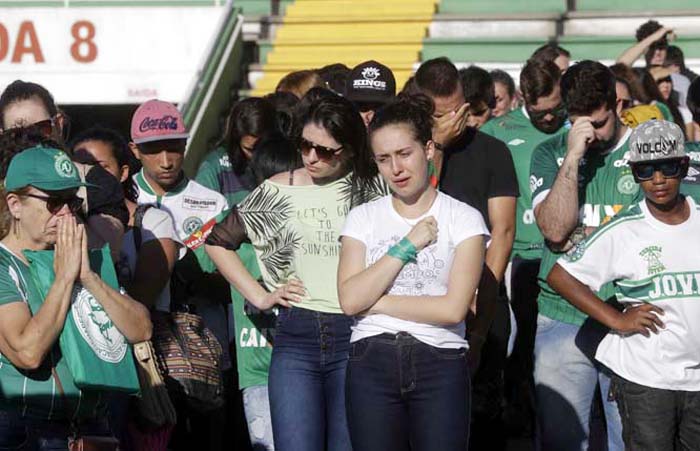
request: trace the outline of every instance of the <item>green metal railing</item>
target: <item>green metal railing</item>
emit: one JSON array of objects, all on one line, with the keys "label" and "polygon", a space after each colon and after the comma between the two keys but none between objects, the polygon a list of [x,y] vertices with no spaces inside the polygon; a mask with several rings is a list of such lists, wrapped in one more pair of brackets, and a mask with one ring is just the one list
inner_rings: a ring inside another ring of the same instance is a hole
[{"label": "green metal railing", "polygon": [[193,85],[187,98],[181,107],[185,122],[190,132],[185,164],[185,170],[189,175],[193,175],[202,159],[222,133],[221,125],[236,98],[236,94],[245,75],[245,68],[243,64],[243,44],[242,27],[243,17],[240,13],[240,9],[231,7],[226,9],[214,41],[202,69]]}]

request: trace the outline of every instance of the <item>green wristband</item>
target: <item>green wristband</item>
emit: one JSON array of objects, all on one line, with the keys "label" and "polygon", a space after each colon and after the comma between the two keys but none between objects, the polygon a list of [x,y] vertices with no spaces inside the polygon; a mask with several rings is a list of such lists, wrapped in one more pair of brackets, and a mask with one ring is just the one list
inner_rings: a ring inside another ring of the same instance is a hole
[{"label": "green wristband", "polygon": [[416,261],[417,253],[418,253],[416,248],[411,241],[404,237],[403,239],[393,246],[388,250],[387,255],[401,260],[404,264]]}]

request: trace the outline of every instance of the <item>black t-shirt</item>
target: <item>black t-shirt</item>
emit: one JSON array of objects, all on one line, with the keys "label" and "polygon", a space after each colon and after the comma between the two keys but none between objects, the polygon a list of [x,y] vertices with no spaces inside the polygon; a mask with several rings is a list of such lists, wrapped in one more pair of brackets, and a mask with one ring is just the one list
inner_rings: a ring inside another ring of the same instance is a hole
[{"label": "black t-shirt", "polygon": [[460,138],[455,143],[445,150],[440,179],[440,190],[449,195],[472,206],[481,212],[488,228],[491,229],[488,213],[488,199],[494,197],[519,197],[519,191],[512,157],[507,147],[502,141],[480,132],[473,128],[468,128]]}]

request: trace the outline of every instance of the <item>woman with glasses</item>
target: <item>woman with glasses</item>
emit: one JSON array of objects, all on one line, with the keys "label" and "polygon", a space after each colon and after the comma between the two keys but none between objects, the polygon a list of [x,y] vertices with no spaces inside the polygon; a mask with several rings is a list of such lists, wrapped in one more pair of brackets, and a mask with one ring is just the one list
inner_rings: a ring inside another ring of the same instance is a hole
[{"label": "woman with glasses", "polygon": [[[49,450],[68,450],[68,436],[77,427],[83,435],[109,435],[104,402],[107,393],[79,389],[74,382],[58,343],[59,336],[64,326],[75,288],[79,283],[94,296],[116,328],[132,343],[150,339],[151,325],[147,308],[108,286],[89,266],[85,228],[75,216],[83,204],[76,191],[86,183],[80,181],[77,169],[65,153],[57,149],[38,146],[25,150],[14,157],[9,166],[0,202],[0,328],[0,449],[15,449],[25,445],[28,449]],[[55,278],[46,296],[42,296],[29,269],[29,262],[24,252],[53,249]]]},{"label": "woman with glasses", "polygon": [[50,139],[62,144],[64,137],[64,127],[67,123],[67,118],[58,109],[50,92],[40,85],[35,83],[16,80],[5,88],[0,97],[0,129],[4,134],[21,133],[30,133],[39,138]]},{"label": "woman with glasses", "polygon": [[349,214],[341,235],[342,246],[338,274],[338,289],[341,307],[346,314],[355,316],[347,374],[347,398],[348,419],[353,449],[365,451],[431,451],[462,451],[467,449],[470,419],[470,377],[466,358],[465,319],[480,279],[488,233],[481,214],[475,209],[440,192],[429,184],[428,165],[435,148],[432,138],[432,101],[419,95],[414,98],[400,98],[377,112],[369,126],[371,148],[380,173],[391,189],[391,194],[353,209]]},{"label": "woman with glasses", "polygon": [[[0,178],[4,178],[10,160],[17,154],[25,149],[39,145],[62,148],[68,119],[57,107],[51,94],[42,86],[34,83],[17,80],[9,85],[0,95],[0,148]],[[91,166],[75,162],[81,179],[89,183],[82,196],[87,199],[85,203],[86,225],[90,248],[101,248],[105,243],[109,243],[115,262],[118,258],[121,237],[128,222],[128,213],[119,181],[98,165]]]},{"label": "woman with glasses", "polygon": [[[261,310],[280,307],[269,376],[269,393],[275,448],[282,451],[351,450],[345,415],[345,372],[350,334],[350,319],[343,315],[338,302],[336,280],[339,249],[338,236],[349,209],[377,194],[376,169],[367,153],[365,128],[361,118],[350,102],[336,95],[330,95],[306,104],[300,115],[302,129],[297,143],[304,167],[273,176],[258,187],[214,229],[207,241],[207,251],[222,274],[248,301]],[[262,276],[262,285],[245,269],[235,251],[244,241],[249,241],[255,249]]]}]

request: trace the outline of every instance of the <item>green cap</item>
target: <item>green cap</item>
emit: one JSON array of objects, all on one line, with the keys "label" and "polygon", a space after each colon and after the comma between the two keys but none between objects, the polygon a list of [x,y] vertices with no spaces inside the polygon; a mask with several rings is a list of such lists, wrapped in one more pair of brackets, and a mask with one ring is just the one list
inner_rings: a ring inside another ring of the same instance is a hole
[{"label": "green cap", "polygon": [[90,185],[81,181],[78,171],[76,167],[65,152],[49,147],[37,146],[25,150],[13,157],[8,168],[5,180],[5,191],[13,191],[28,186],[32,186],[45,191],[56,191],[77,188]]}]

